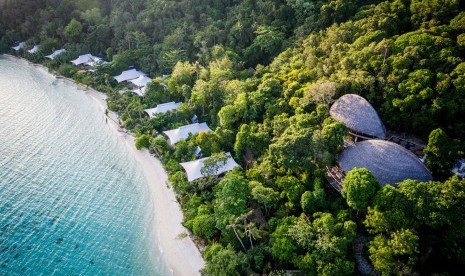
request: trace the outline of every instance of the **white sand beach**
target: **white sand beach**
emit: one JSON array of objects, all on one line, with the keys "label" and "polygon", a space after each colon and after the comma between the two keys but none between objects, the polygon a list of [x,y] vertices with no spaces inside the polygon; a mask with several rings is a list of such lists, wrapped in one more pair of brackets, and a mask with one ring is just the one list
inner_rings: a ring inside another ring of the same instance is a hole
[{"label": "white sand beach", "polygon": [[[182,225],[183,215],[180,206],[175,197],[175,192],[168,187],[168,176],[160,161],[153,156],[145,149],[140,151],[135,148],[135,139],[132,135],[127,133],[117,125],[118,118],[117,114],[109,111],[107,123],[118,137],[125,143],[137,162],[145,177],[152,203],[152,211],[154,215],[153,225],[151,227],[154,242],[153,247],[160,251],[163,262],[169,269],[172,275],[200,275],[199,271],[204,265],[204,261],[198,249],[190,238],[185,234],[183,238],[179,238],[183,233],[187,233],[187,229]],[[93,98],[100,107],[102,112],[102,118],[106,120],[105,111],[107,107],[105,94],[90,88],[86,88],[65,77],[59,76],[57,78],[79,87],[79,89],[85,90],[87,95]],[[21,59],[29,64],[47,70],[44,66],[34,64],[26,60]],[[21,58],[8,55],[3,56],[12,59],[19,59]]]},{"label": "white sand beach", "polygon": [[[152,200],[153,211],[155,215],[152,227],[153,235],[164,262],[169,268],[173,275],[200,275],[199,270],[204,267],[204,262],[198,249],[189,237],[179,238],[180,234],[187,233],[187,229],[181,224],[183,217],[180,206],[175,197],[175,192],[168,187],[168,177],[159,160],[152,156],[147,149],[140,151],[135,148],[135,140],[133,136],[124,132],[117,124],[118,116],[113,112],[108,113],[109,118],[108,122],[112,127],[117,135],[124,141],[136,159],[146,179]],[[102,108],[102,115],[106,107],[106,95],[97,91],[89,89],[87,94],[98,101]]]}]

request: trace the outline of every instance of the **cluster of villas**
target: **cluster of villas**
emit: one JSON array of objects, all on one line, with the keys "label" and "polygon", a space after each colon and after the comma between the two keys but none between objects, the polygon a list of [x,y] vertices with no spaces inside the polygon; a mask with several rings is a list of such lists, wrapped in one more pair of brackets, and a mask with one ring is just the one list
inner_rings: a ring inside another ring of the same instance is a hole
[{"label": "cluster of villas", "polygon": [[[424,164],[422,151],[425,146],[411,140],[393,135],[388,137],[383,123],[375,110],[365,98],[355,94],[346,94],[334,102],[330,109],[330,116],[346,125],[353,140],[346,140],[344,149],[338,156],[336,166],[327,167],[326,177],[333,188],[341,192],[343,181],[347,172],[356,167],[366,167],[382,185],[389,184],[393,185],[407,179],[426,181],[432,180],[431,174]],[[144,97],[147,85],[153,80],[144,73],[132,67],[113,78],[119,83],[127,82],[132,88],[120,91],[124,93],[129,92]],[[185,139],[190,135],[212,131],[206,123],[198,123],[197,118],[193,118],[193,123],[172,130],[164,131],[170,145],[174,145],[179,141]],[[205,176],[201,172],[208,157],[180,164],[185,170],[189,181],[193,181]],[[96,65],[107,63],[103,60],[90,54],[85,54],[70,62],[83,69],[92,70]],[[151,119],[160,114],[173,111],[180,107],[181,103],[167,102],[145,110]],[[218,168],[217,175],[231,170],[239,166],[227,152],[228,159],[226,163]],[[53,59],[66,51],[65,49],[58,49],[45,58]],[[16,51],[25,49],[26,43],[22,42],[12,48]],[[465,177],[465,163],[456,163],[460,174],[463,171]],[[39,52],[39,46],[36,45],[28,51],[31,55]]]},{"label": "cluster of villas", "polygon": [[[226,172],[230,171],[239,166],[232,157],[230,153],[226,153],[226,160],[220,160],[214,170],[204,170],[204,162],[211,157],[201,158],[201,149],[197,147],[195,155],[198,159],[180,164],[185,170],[188,181],[191,182],[209,176],[218,176]],[[119,83],[128,83],[132,88],[120,91],[123,93],[129,92],[144,97],[146,88],[152,79],[143,72],[139,71],[134,68],[121,72],[119,75],[112,77]],[[208,132],[212,131],[206,123],[199,123],[196,115],[192,119],[192,124],[182,126],[176,129],[165,131],[163,133],[168,139],[168,143],[173,146],[180,141],[186,139],[190,136],[203,132]],[[85,54],[70,62],[80,69],[85,69],[92,72],[97,65],[108,63],[100,58],[89,54]],[[165,103],[156,105],[156,107],[144,110],[148,114],[151,119],[159,115],[176,110],[181,106],[181,103],[171,102]],[[58,49],[51,54],[44,57],[52,60],[65,52],[65,49]],[[26,50],[26,42],[22,42],[13,48],[15,51]],[[35,54],[39,52],[39,45],[34,45],[33,49],[27,50],[31,54]]]}]

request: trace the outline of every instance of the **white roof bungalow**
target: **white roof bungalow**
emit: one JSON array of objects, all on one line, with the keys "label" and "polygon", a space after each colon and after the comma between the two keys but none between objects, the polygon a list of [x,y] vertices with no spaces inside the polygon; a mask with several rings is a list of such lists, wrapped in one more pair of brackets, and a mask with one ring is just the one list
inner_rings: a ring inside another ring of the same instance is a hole
[{"label": "white roof bungalow", "polygon": [[136,94],[137,94],[142,97],[144,97],[146,89],[145,85],[144,87],[136,88],[132,90],[129,91]]},{"label": "white roof bungalow", "polygon": [[182,104],[180,103],[170,102],[168,103],[160,104],[155,107],[156,108],[146,109],[144,110],[149,116],[151,118],[155,117],[158,114],[166,113],[166,112],[174,110],[178,108]]},{"label": "white roof bungalow", "polygon": [[36,45],[31,49],[27,51],[31,54],[34,54],[38,52],[39,51],[39,47],[40,46]]},{"label": "white roof bungalow", "polygon": [[135,79],[128,81],[134,86],[134,90],[133,88],[132,92],[137,94],[142,97],[145,95],[146,87],[147,84],[152,81],[152,79],[144,75],[140,75],[137,79]]},{"label": "white roof bungalow", "polygon": [[94,56],[90,54],[86,54],[84,55],[80,55],[77,59],[70,61],[72,63],[77,66],[84,64],[86,64],[90,62],[100,58]]},{"label": "white roof bungalow", "polygon": [[[204,161],[211,157],[205,157],[207,158],[198,159],[198,160],[181,163],[180,164],[184,169],[186,171],[187,177],[189,182],[208,176],[212,176],[210,175],[203,175],[202,172],[202,168],[204,168]],[[217,168],[216,172],[212,172],[213,174],[211,175],[219,175],[226,172],[233,170],[235,167],[239,167],[239,166],[231,156],[230,153],[226,153],[226,154],[228,158],[225,164]]]},{"label": "white roof bungalow", "polygon": [[12,47],[12,49],[15,49],[13,50],[18,51],[24,48],[25,48],[26,44],[25,42],[21,42],[16,46]]},{"label": "white roof bungalow", "polygon": [[85,65],[89,66],[90,67],[94,67],[98,65],[109,64],[109,62],[105,61],[102,59],[98,57],[94,57],[94,59],[90,61],[85,63]]},{"label": "white roof bungalow", "polygon": [[132,83],[134,86],[139,87],[143,87],[147,85],[148,83],[152,81],[152,79],[144,75],[140,75],[137,79],[133,79],[128,82]]},{"label": "white roof bungalow", "polygon": [[54,60],[53,59],[65,52],[67,51],[64,49],[60,49],[55,51],[50,55],[44,57]]},{"label": "white roof bungalow", "polygon": [[130,80],[137,79],[140,75],[145,76],[146,74],[135,69],[131,69],[129,70],[124,71],[119,75],[114,77],[114,79],[116,79],[118,83]]},{"label": "white roof bungalow", "polygon": [[207,125],[206,123],[193,123],[195,124],[185,125],[173,130],[164,131],[163,133],[168,136],[170,145],[174,145],[180,140],[188,138],[189,134],[196,134],[202,132],[210,132],[211,130]]}]

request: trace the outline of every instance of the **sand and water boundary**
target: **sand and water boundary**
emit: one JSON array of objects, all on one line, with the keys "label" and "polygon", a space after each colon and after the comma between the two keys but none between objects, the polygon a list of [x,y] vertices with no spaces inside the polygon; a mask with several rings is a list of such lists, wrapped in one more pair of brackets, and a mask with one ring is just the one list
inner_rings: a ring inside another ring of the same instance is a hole
[{"label": "sand and water boundary", "polygon": [[116,113],[107,110],[106,95],[89,87],[78,84],[74,80],[60,76],[55,73],[50,72],[48,68],[42,65],[33,63],[25,59],[5,54],[3,56],[11,60],[15,60],[25,62],[32,66],[46,71],[53,75],[58,79],[66,82],[82,90],[97,103],[105,119],[114,133],[127,147],[130,153],[137,163],[146,180],[148,190],[151,200],[152,210],[154,217],[151,227],[151,231],[150,235],[155,242],[152,246],[156,248],[159,252],[162,260],[172,275],[200,275],[199,270],[204,267],[204,261],[197,247],[187,234],[188,230],[182,225],[183,217],[182,211],[180,206],[176,199],[175,192],[169,188],[168,181],[168,176],[161,163],[157,158],[150,154],[147,149],[139,150],[135,149],[135,138],[124,129],[120,127],[118,123],[119,119]]}]

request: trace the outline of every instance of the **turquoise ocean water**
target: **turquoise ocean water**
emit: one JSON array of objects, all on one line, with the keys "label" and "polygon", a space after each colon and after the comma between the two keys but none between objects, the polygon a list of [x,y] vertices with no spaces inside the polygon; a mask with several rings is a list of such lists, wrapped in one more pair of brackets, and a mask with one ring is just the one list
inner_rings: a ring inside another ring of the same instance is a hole
[{"label": "turquoise ocean water", "polygon": [[106,123],[101,109],[93,99],[77,88],[55,78],[41,69],[29,65],[22,61],[13,61],[0,56],[0,275],[166,275],[166,269],[162,264],[149,235],[153,217],[150,199],[144,178],[124,145]]}]

